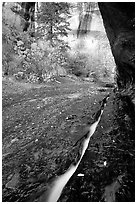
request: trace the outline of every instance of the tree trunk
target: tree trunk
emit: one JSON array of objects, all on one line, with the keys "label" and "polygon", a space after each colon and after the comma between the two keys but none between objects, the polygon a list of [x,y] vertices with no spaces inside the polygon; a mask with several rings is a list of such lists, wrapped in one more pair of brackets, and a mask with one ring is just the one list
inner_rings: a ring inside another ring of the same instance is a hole
[{"label": "tree trunk", "polygon": [[51,19],[50,23],[49,36],[50,43],[53,47],[53,28],[52,21]]}]

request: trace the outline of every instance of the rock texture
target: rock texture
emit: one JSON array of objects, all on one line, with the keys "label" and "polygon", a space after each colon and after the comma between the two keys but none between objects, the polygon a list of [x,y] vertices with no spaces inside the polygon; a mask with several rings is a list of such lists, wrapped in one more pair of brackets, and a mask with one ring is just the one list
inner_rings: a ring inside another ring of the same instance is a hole
[{"label": "rock texture", "polygon": [[133,2],[117,2],[109,3],[105,2],[101,3],[102,2],[98,3],[103,20],[107,35],[110,43],[113,56],[114,56],[117,67],[117,83],[119,88],[125,88],[129,87],[129,84],[134,90],[135,76],[135,3]]}]

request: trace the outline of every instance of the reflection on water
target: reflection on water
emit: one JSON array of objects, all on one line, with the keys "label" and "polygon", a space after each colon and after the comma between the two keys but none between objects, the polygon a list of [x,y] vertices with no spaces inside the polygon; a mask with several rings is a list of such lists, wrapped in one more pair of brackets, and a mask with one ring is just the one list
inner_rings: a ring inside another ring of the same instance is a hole
[{"label": "reflection on water", "polygon": [[76,170],[82,159],[83,155],[84,155],[89,143],[90,139],[90,138],[94,133],[99,122],[102,114],[103,113],[103,109],[102,111],[101,109],[100,114],[96,122],[91,125],[89,133],[87,137],[83,140],[82,145],[82,151],[81,156],[79,160],[76,164],[75,166],[75,164],[71,164],[68,170],[62,175],[57,178],[52,184],[52,186],[48,194],[48,197],[46,202],[56,202],[59,198],[61,194],[63,189],[69,180]]}]

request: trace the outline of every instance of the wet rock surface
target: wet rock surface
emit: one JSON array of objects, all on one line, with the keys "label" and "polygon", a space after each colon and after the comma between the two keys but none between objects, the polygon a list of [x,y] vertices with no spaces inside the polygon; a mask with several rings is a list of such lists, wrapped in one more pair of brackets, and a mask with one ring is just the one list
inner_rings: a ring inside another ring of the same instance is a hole
[{"label": "wet rock surface", "polygon": [[[108,88],[103,93],[97,90],[102,87],[89,83],[79,83],[55,84],[47,86],[36,87],[20,90],[13,94],[12,92],[15,85],[12,85],[11,92],[5,88],[5,81],[3,84],[3,127],[2,131],[3,143],[3,202],[45,201],[52,182],[56,177],[64,173],[75,159],[79,150],[79,146],[74,144],[86,133],[90,124],[94,123],[94,117],[99,108],[104,97],[111,93],[100,122],[95,133],[92,137],[88,148],[78,168],[65,187],[59,201],[69,202],[118,201],[134,201],[134,111],[134,107],[130,101],[119,93],[113,93],[112,88]],[[131,108],[129,111],[129,103]]]}]

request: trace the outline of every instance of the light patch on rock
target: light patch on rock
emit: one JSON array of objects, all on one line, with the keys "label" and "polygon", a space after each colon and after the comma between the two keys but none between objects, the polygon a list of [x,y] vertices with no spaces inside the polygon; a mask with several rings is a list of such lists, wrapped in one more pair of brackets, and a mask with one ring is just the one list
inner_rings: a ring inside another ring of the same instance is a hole
[{"label": "light patch on rock", "polygon": [[11,140],[11,144],[18,141],[20,139],[17,138],[15,138]]},{"label": "light patch on rock", "polygon": [[15,189],[18,183],[19,179],[19,173],[15,173],[11,180],[6,184],[7,189],[8,188]]},{"label": "light patch on rock", "polygon": [[29,100],[29,102],[32,102],[38,100],[36,99],[33,99]]},{"label": "light patch on rock", "polygon": [[81,93],[75,93],[73,94],[69,94],[67,97],[71,99],[77,98],[81,96]]}]

